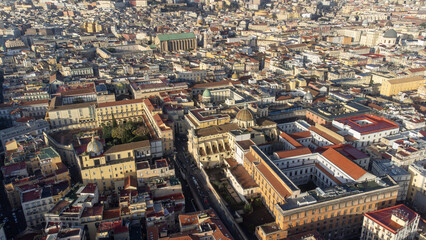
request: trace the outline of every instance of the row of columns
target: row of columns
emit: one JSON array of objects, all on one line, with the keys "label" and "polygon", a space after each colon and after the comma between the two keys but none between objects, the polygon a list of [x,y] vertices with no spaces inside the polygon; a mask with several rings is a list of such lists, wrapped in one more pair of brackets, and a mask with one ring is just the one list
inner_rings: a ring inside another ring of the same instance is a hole
[{"label": "row of columns", "polygon": [[194,49],[196,48],[195,43],[195,39],[184,39],[180,40],[172,40],[168,41],[168,51],[185,50],[190,49]]}]

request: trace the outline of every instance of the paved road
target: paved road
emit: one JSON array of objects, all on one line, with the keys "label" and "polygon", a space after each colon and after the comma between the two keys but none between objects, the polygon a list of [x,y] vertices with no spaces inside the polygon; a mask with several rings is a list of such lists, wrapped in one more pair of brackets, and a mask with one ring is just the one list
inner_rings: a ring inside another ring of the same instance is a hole
[{"label": "paved road", "polygon": [[8,201],[8,199],[5,192],[4,187],[3,181],[0,181],[0,215],[1,213],[0,221],[6,221],[5,224],[4,229],[5,227],[5,232],[8,238],[9,239],[15,236],[20,232],[24,231],[26,227],[26,222],[22,210],[15,211],[13,212]]},{"label": "paved road", "polygon": [[[239,235],[234,226],[234,221],[228,218],[224,210],[216,199],[213,193],[209,188],[208,185],[202,175],[201,170],[196,167],[193,163],[191,158],[186,150],[186,146],[187,142],[178,140],[176,141],[177,155],[176,161],[181,167],[187,177],[188,175],[188,182],[191,188],[195,188],[194,190],[198,191],[198,194],[194,194],[194,199],[197,199],[202,202],[204,210],[209,209],[211,207],[215,210],[218,215],[223,223],[227,226],[227,228],[231,233],[235,239],[241,239]],[[193,180],[192,182],[189,178],[193,178],[194,177],[197,182],[199,187],[197,187]],[[232,212],[232,210],[229,211]]]}]

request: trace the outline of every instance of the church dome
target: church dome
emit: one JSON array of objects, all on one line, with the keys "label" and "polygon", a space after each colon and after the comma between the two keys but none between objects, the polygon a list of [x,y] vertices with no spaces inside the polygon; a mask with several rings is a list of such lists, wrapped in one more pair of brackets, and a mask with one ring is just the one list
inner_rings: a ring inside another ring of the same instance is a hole
[{"label": "church dome", "polygon": [[386,38],[397,38],[397,32],[395,30],[391,29],[390,29],[385,32],[383,37]]},{"label": "church dome", "polygon": [[96,155],[94,156],[100,155],[103,151],[103,146],[101,142],[99,141],[93,136],[91,141],[88,143],[87,148],[87,153],[89,153],[91,155]]},{"label": "church dome", "polygon": [[237,73],[235,71],[233,75],[232,74],[232,79],[239,79],[239,77]]},{"label": "church dome", "polygon": [[205,89],[202,95],[203,98],[211,98],[212,97],[211,93],[209,89]]},{"label": "church dome", "polygon": [[237,120],[242,121],[253,121],[254,119],[253,115],[252,114],[249,109],[245,108],[243,109],[242,109],[237,113],[236,118]]},{"label": "church dome", "polygon": [[311,94],[312,93],[308,91],[304,96],[303,99],[306,101],[312,101],[313,99],[313,95]]}]

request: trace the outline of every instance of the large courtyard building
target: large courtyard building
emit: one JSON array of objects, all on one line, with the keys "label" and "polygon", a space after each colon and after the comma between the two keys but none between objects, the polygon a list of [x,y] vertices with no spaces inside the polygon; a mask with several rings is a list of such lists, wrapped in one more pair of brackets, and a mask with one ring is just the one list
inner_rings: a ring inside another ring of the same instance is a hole
[{"label": "large courtyard building", "polygon": [[399,131],[399,125],[385,118],[375,116],[371,115],[364,114],[362,115],[337,119],[332,122],[332,126],[336,128],[336,132],[346,137],[344,138],[355,147],[363,149],[373,143],[379,142],[381,138],[391,135],[397,134]]},{"label": "large courtyard building", "polygon": [[[290,162],[298,165],[301,167],[290,167],[291,171],[286,169],[282,170],[277,166],[281,165],[268,157],[258,146],[251,146],[249,151],[245,156],[244,166],[260,188],[261,197],[266,206],[274,217],[276,225],[280,230],[275,231],[275,235],[284,237],[304,231],[316,230],[330,239],[343,239],[357,236],[361,230],[363,213],[394,205],[398,194],[398,185],[390,178],[377,179],[374,175],[370,174],[349,160],[340,161],[342,156],[338,157],[337,151],[329,148],[328,153],[322,155],[323,160],[314,160],[302,155]],[[301,178],[311,179],[318,187],[314,189],[303,192],[296,183]],[[266,234],[263,227],[259,226],[256,230],[256,235],[261,239],[266,239],[270,234]]]}]

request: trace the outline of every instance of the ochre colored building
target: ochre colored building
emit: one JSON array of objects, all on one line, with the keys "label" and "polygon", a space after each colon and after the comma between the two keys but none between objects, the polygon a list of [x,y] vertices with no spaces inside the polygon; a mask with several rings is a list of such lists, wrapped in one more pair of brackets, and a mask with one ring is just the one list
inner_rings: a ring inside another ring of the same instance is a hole
[{"label": "ochre colored building", "polygon": [[398,94],[399,92],[417,90],[420,86],[424,85],[425,81],[423,76],[413,76],[409,77],[396,79],[386,80],[385,79],[382,83],[380,91],[380,94],[384,96],[392,96]]},{"label": "ochre colored building", "polygon": [[112,146],[104,152],[102,143],[93,137],[91,142],[87,145],[86,152],[80,155],[80,162],[81,176],[84,184],[92,183],[96,183],[100,192],[109,190],[117,192],[122,189],[124,189],[125,178],[130,176],[136,179],[136,169],[135,160],[148,145],[150,144],[148,140]]},{"label": "ochre colored building", "polygon": [[261,199],[269,211],[275,218],[275,222],[256,227],[256,236],[260,239],[282,239],[301,232],[316,231],[320,233],[328,239],[341,239],[358,237],[361,230],[364,213],[388,207],[395,205],[398,192],[398,186],[394,181],[387,177],[380,180],[374,179],[352,182],[348,181],[329,187],[302,192],[296,184],[279,169],[275,163],[256,146],[251,146],[249,151],[245,156],[244,167],[260,187]]}]

